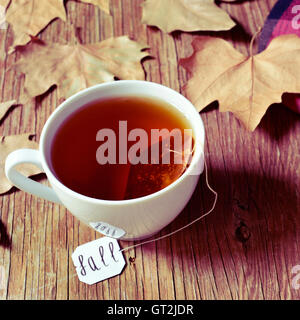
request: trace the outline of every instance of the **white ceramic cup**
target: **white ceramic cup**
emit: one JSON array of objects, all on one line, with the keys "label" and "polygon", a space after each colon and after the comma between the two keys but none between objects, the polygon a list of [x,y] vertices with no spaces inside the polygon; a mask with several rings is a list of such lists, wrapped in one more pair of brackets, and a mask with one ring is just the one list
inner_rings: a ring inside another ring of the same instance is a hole
[{"label": "white ceramic cup", "polygon": [[[58,107],[48,119],[42,131],[38,150],[24,149],[17,150],[8,155],[5,165],[6,175],[13,185],[27,192],[50,201],[64,205],[78,219],[105,235],[124,240],[134,240],[147,238],[158,232],[176,218],[186,205],[194,191],[204,167],[204,154],[203,150],[205,135],[203,123],[199,114],[194,107],[184,96],[169,88],[152,82],[142,81],[125,80],[96,85],[86,89],[69,98]],[[101,200],[88,197],[73,191],[61,183],[51,170],[50,162],[51,144],[56,132],[66,118],[78,109],[89,102],[103,98],[116,97],[122,96],[138,96],[158,98],[165,101],[181,112],[183,117],[187,118],[193,131],[195,148],[193,157],[189,166],[183,175],[167,187],[155,193],[136,199],[116,201]],[[23,163],[30,163],[35,165],[45,172],[52,189],[20,174],[14,167]]]}]

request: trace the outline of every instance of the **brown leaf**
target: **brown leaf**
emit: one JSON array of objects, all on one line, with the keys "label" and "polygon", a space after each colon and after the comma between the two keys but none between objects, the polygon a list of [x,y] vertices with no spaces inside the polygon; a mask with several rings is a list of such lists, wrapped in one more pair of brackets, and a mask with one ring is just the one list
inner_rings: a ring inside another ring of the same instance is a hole
[{"label": "brown leaf", "polygon": [[17,104],[16,100],[12,100],[8,101],[5,101],[7,102],[0,103],[0,122],[2,119],[8,111],[12,106],[17,105]]},{"label": "brown leaf", "polygon": [[13,47],[20,45],[25,45],[31,40],[30,36],[35,36],[43,29],[53,20],[56,18],[61,18],[64,22],[66,19],[66,14],[64,6],[63,0],[11,0],[6,13],[6,20],[12,27],[14,35],[14,42],[12,46]]},{"label": "brown leaf", "polygon": [[0,6],[2,6],[5,10],[9,4],[11,0],[0,0]]},{"label": "brown leaf", "polygon": [[274,103],[279,103],[284,92],[296,93],[300,92],[300,38],[295,35],[284,35],[274,39],[270,44],[266,50],[256,55],[247,57],[236,50],[226,41],[218,38],[204,37],[198,37],[194,39],[193,44],[194,52],[192,56],[181,60],[180,64],[193,74],[185,87],[185,91],[188,97],[196,107],[200,111],[212,102],[218,100],[221,112],[230,111],[241,121],[248,130],[254,131],[270,105]]},{"label": "brown leaf", "polygon": [[178,30],[190,32],[194,31],[205,30],[217,31],[220,30],[230,30],[235,24],[231,19],[227,13],[216,5],[213,0],[144,0],[146,1],[142,4],[143,10],[142,22],[148,25],[156,26],[165,32],[169,33]]},{"label": "brown leaf", "polygon": [[57,85],[59,97],[66,98],[83,89],[97,84],[109,81],[113,81],[115,77],[122,79],[132,79],[143,80],[145,75],[140,61],[149,54],[141,51],[145,47],[137,42],[131,40],[126,36],[111,38],[97,43],[84,45],[80,44],[70,45],[62,45],[57,43],[51,44],[44,44],[33,42],[22,49],[22,58],[16,63],[16,67],[20,72],[25,74],[25,87],[28,93],[33,97],[41,95],[49,89],[52,85]]},{"label": "brown leaf", "polygon": [[[38,144],[35,142],[28,139],[33,135],[31,134],[23,134],[19,135],[6,136],[0,136],[0,165],[1,169],[0,174],[0,195],[10,190],[12,186],[6,177],[4,169],[5,165],[5,161],[8,154],[9,154],[15,150],[22,148],[38,149]],[[24,175],[28,177],[37,174],[41,173],[41,170],[36,167],[36,166],[28,164],[24,165],[17,166],[17,170]]]},{"label": "brown leaf", "polygon": [[[0,5],[7,7],[6,20],[12,27],[14,35],[14,41],[12,46],[9,51],[12,52],[14,47],[25,45],[31,40],[31,36],[35,36],[49,24],[53,19],[59,18],[66,22],[66,13],[63,0],[0,0]],[[104,11],[109,14],[109,0],[77,0],[85,3],[89,3],[97,6]]]}]

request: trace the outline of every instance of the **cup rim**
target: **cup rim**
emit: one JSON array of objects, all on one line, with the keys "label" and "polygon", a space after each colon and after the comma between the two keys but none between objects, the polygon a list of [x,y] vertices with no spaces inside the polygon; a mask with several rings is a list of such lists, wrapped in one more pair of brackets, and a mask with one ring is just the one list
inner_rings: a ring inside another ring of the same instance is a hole
[{"label": "cup rim", "polygon": [[[199,161],[202,155],[204,156],[204,151],[205,131],[203,121],[200,115],[191,102],[180,93],[164,85],[148,81],[138,80],[118,80],[99,84],[89,87],[80,91],[63,101],[52,113],[47,120],[42,130],[39,147],[42,165],[47,177],[52,184],[70,196],[81,200],[91,202],[97,204],[115,205],[116,206],[142,202],[150,200],[170,191],[183,181],[188,176],[196,162]],[[195,138],[202,146],[196,147],[192,160],[189,166],[179,178],[163,189],[142,197],[132,199],[120,200],[109,200],[93,198],[79,193],[66,186],[55,176],[47,162],[44,151],[44,147],[50,125],[60,112],[68,105],[75,101],[82,96],[100,88],[111,87],[117,87],[121,85],[142,85],[162,89],[179,96],[184,100],[187,106],[191,107],[192,112],[194,112],[198,123],[196,131],[191,121],[189,121],[192,125]],[[198,135],[195,134],[199,131]]]}]

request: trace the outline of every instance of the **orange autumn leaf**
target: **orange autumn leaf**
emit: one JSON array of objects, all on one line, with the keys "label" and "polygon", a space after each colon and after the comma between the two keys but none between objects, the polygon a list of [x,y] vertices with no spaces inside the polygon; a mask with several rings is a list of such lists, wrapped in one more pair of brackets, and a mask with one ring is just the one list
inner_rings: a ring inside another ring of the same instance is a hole
[{"label": "orange autumn leaf", "polygon": [[[22,148],[38,149],[38,143],[34,142],[29,139],[32,134],[26,134],[15,135],[9,136],[0,136],[0,169],[1,167],[0,174],[0,195],[8,191],[12,188],[12,184],[10,182],[6,177],[4,169],[5,167],[5,162],[6,158],[9,154],[15,150]],[[40,169],[33,165],[28,164],[20,165],[17,168],[19,172],[28,177],[34,175],[41,173]]]},{"label": "orange autumn leaf", "polygon": [[115,78],[133,80],[142,80],[146,77],[141,62],[144,57],[148,56],[148,52],[143,52],[144,46],[130,39],[126,36],[112,38],[99,42],[91,44],[70,44],[64,45],[56,43],[45,44],[40,41],[33,41],[21,50],[21,57],[15,66],[21,73],[25,74],[25,88],[29,95],[33,97],[38,96],[44,93],[53,85],[57,85],[58,93],[59,98],[66,98],[81,90],[94,85],[114,80]]},{"label": "orange autumn leaf", "polygon": [[184,90],[187,96],[199,111],[203,109],[212,102],[217,100],[219,103],[219,110],[222,112],[230,111],[241,121],[248,130],[254,131],[260,122],[265,113],[271,104],[281,102],[282,94],[286,92],[293,93],[300,93],[300,38],[295,35],[284,35],[274,39],[270,44],[266,50],[256,55],[246,56],[234,49],[230,43],[222,39],[202,36],[195,38],[192,44],[194,51],[191,57],[181,60],[180,63],[193,75],[186,85]]},{"label": "orange autumn leaf", "polygon": [[[168,33],[178,30],[190,32],[194,31],[207,30],[215,31],[231,29],[235,24],[228,14],[214,3],[214,0],[144,0],[146,1],[142,4],[143,10],[142,22],[148,25],[155,26]],[[231,0],[230,2],[237,1],[235,0]]]},{"label": "orange autumn leaf", "polygon": [[6,9],[11,0],[0,0],[0,6],[1,6],[5,9]]},{"label": "orange autumn leaf", "polygon": [[[63,0],[12,0],[9,2],[6,0],[0,0],[0,6],[2,3],[4,7],[7,7],[6,14],[6,20],[12,27],[14,35],[14,41],[12,47],[25,45],[30,41],[32,36],[36,36],[52,21],[57,18],[59,18],[66,22],[66,12]],[[79,1],[95,5],[109,14],[109,0],[77,0]]]},{"label": "orange autumn leaf", "polygon": [[16,0],[11,0],[6,13],[6,20],[11,26],[13,30],[14,36],[14,41],[12,47],[20,45],[24,45],[28,43],[32,37],[29,36],[35,36],[43,29],[53,20],[56,18],[61,18],[64,22],[66,19],[66,14],[63,0]]}]

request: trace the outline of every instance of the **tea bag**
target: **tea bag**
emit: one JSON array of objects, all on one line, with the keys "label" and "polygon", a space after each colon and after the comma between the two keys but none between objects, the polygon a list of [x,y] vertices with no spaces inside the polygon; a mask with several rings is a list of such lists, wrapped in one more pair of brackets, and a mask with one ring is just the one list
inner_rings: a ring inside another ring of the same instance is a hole
[{"label": "tea bag", "polygon": [[[182,137],[179,129],[176,133],[170,136],[169,132],[158,141],[141,151],[143,154],[138,156],[148,158],[148,163],[144,164],[141,163],[130,165],[129,173],[125,195],[125,199],[131,199],[140,197],[154,193],[166,187],[178,179],[186,170],[190,162],[193,152],[193,141],[192,134],[186,134]],[[134,163],[133,159],[129,159],[130,163]],[[180,141],[180,143],[175,143],[175,141]]]}]

